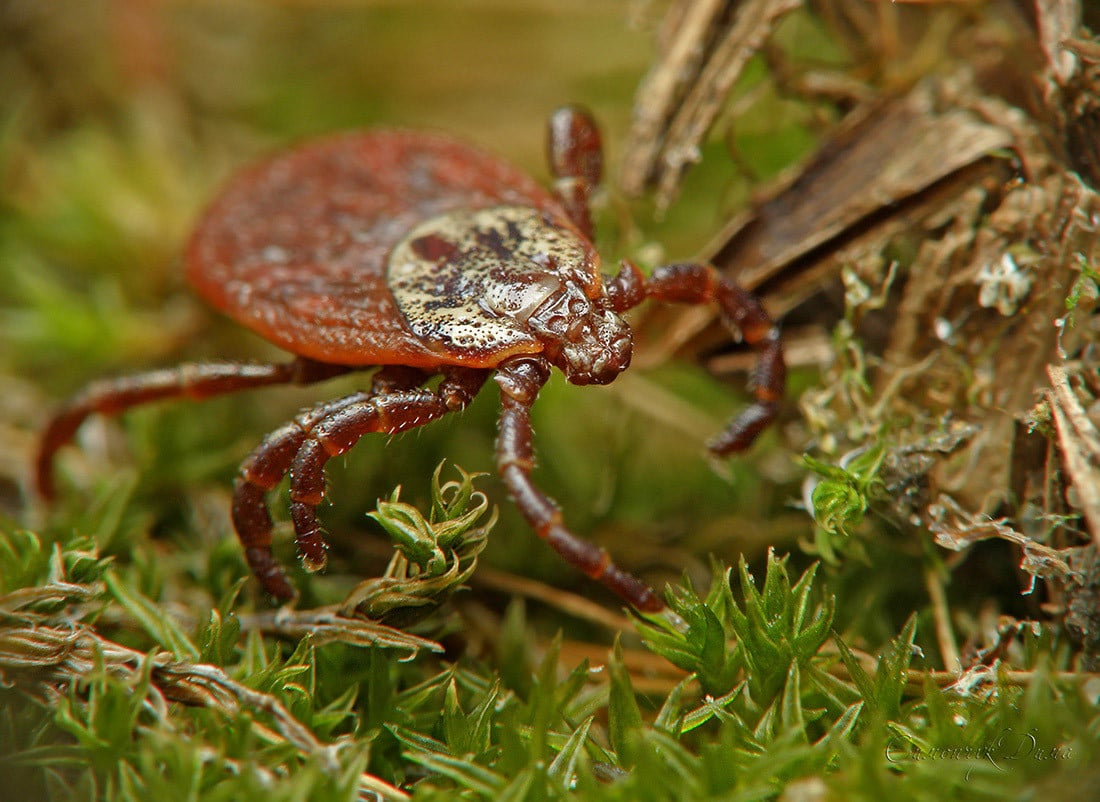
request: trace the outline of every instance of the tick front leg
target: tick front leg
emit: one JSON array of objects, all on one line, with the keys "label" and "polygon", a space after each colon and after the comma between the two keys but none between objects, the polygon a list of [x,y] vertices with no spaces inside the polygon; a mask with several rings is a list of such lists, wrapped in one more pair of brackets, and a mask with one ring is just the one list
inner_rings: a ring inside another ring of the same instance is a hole
[{"label": "tick front leg", "polygon": [[422,388],[388,391],[335,409],[312,426],[299,446],[291,464],[291,515],[295,529],[298,551],[309,570],[319,570],[327,562],[327,548],[322,527],[316,516],[315,508],[325,498],[324,469],[329,459],[347,452],[363,435],[374,432],[398,433],[423,425],[467,406],[488,377],[488,370],[455,369],[447,373],[436,391]]},{"label": "tick front leg", "polygon": [[561,512],[556,503],[533,484],[530,475],[534,467],[533,434],[530,418],[530,411],[539,391],[549,377],[550,367],[544,360],[521,357],[504,363],[494,378],[500,387],[502,405],[496,451],[498,470],[519,510],[540,538],[544,539],[565,561],[604,585],[626,602],[643,612],[657,612],[665,608],[662,600],[648,585],[615,565],[606,551],[574,535],[564,527]]},{"label": "tick front leg", "polygon": [[779,330],[755,296],[724,276],[712,266],[699,264],[673,264],[657,268],[645,283],[645,295],[660,301],[697,304],[713,302],[718,306],[726,324],[739,330],[745,341],[758,352],[757,362],[750,378],[750,388],[756,400],[738,416],[709,445],[711,452],[723,456],[746,449],[758,435],[775,417],[785,390],[786,372]]},{"label": "tick front leg", "polygon": [[375,395],[414,388],[427,377],[423,371],[397,366],[380,369],[374,376],[369,392],[358,392],[342,398],[324,403],[302,413],[289,423],[265,437],[263,441],[242,463],[235,483],[232,507],[232,521],[245,552],[246,559],[252,571],[266,591],[281,599],[291,599],[296,593],[275,560],[271,550],[273,524],[266,501],[266,493],[274,488],[289,471],[296,454],[316,426],[341,409],[370,401]]},{"label": "tick front leg", "polygon": [[348,367],[326,364],[300,358],[288,363],[274,364],[213,363],[184,365],[133,376],[94,382],[67,402],[51,419],[40,440],[35,466],[36,492],[47,501],[55,496],[52,467],[56,452],[71,440],[84,420],[92,414],[116,415],[132,407],[159,400],[179,398],[200,399],[264,386],[290,383],[305,384],[323,380],[348,371]]},{"label": "tick front leg", "polygon": [[590,196],[601,180],[603,161],[601,137],[596,122],[588,111],[576,106],[564,106],[555,110],[549,119],[547,145],[550,168],[555,178],[554,193],[573,223],[590,241],[595,237],[589,206]]}]

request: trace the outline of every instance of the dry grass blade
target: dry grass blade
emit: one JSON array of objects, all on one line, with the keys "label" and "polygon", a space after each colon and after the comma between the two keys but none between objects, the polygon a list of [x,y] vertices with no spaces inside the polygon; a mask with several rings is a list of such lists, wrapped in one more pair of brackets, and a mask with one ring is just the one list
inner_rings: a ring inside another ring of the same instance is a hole
[{"label": "dry grass blade", "polygon": [[967,513],[949,496],[941,494],[927,512],[928,526],[939,546],[955,551],[961,551],[983,540],[1000,539],[1013,543],[1021,548],[1024,555],[1020,565],[1021,569],[1035,578],[1055,578],[1064,579],[1073,573],[1067,559],[1067,551],[1053,548],[1037,541],[1013,529],[1004,518],[994,518],[981,513]]},{"label": "dry grass blade", "polygon": [[421,650],[439,653],[444,650],[437,642],[416,636],[362,617],[348,617],[340,613],[341,605],[304,610],[282,609],[249,614],[239,614],[242,630],[258,630],[263,633],[291,639],[298,639],[308,636],[318,645],[336,642],[362,647],[372,646],[407,651],[411,659]]},{"label": "dry grass blade", "polygon": [[[317,759],[326,770],[335,773],[340,767],[337,757],[340,745],[323,743],[287,710],[281,701],[270,694],[253,690],[231,678],[218,666],[175,660],[169,652],[159,651],[147,654],[107,639],[83,624],[60,627],[37,623],[0,628],[0,677],[9,682],[21,673],[30,681],[19,684],[36,686],[38,696],[47,701],[58,696],[62,689],[90,675],[100,666],[111,674],[136,683],[147,663],[151,663],[151,680],[148,709],[158,712],[158,718],[167,718],[166,700],[205,707],[231,716],[244,708],[262,714],[271,726],[255,721],[251,726],[267,742],[288,742],[303,754]],[[400,800],[409,798],[405,793],[376,777],[364,774],[359,786],[382,798]]]},{"label": "dry grass blade", "polygon": [[727,19],[729,4],[702,0],[686,7],[678,6],[669,15],[678,22],[671,43],[638,90],[635,119],[620,181],[626,193],[638,194],[648,181],[655,181],[658,187],[657,204],[659,209],[666,209],[676,194],[683,172],[698,159],[699,146],[720,112],[727,95],[749,60],[765,42],[779,19],[802,5],[800,0],[751,0],[739,5],[733,19]]},{"label": "dry grass blade", "polygon": [[683,93],[689,78],[697,75],[705,52],[700,45],[717,22],[726,4],[721,0],[682,0],[671,9],[666,17],[662,32],[667,40],[662,52],[637,90],[630,138],[620,171],[620,186],[627,194],[636,195],[641,193],[654,170],[664,141],[663,132],[675,110],[676,98]]},{"label": "dry grass blade", "polygon": [[19,611],[40,605],[49,605],[62,602],[77,604],[90,601],[103,594],[103,583],[80,585],[63,582],[52,582],[44,586],[21,588],[0,597],[0,615],[20,616]]},{"label": "dry grass blade", "polygon": [[657,166],[657,204],[659,209],[667,208],[677,192],[683,172],[699,159],[699,146],[721,111],[724,100],[752,56],[765,42],[778,20],[801,5],[801,0],[751,0],[741,6],[733,25],[720,40],[707,60],[697,81],[691,88],[670,124]]},{"label": "dry grass blade", "polygon": [[1063,463],[1075,489],[1094,544],[1100,548],[1100,467],[1100,434],[1070,386],[1066,370],[1059,366],[1050,366],[1047,370],[1053,389],[1050,396],[1050,404],[1058,436]]},{"label": "dry grass blade", "polygon": [[631,619],[608,609],[604,606],[573,593],[567,592],[542,582],[487,568],[480,568],[473,580],[473,584],[491,588],[495,590],[536,600],[579,619],[601,626],[612,632],[633,629],[633,623]]}]

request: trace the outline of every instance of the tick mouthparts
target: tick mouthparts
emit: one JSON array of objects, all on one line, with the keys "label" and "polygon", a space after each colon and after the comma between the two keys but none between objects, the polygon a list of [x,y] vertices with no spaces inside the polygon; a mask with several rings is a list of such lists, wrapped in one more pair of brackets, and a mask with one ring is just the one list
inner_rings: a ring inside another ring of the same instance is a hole
[{"label": "tick mouthparts", "polygon": [[597,384],[602,385],[610,383],[624,370],[629,366],[632,356],[632,337],[627,331],[596,350],[566,346],[565,350],[568,363],[567,377],[571,383],[579,385]]},{"label": "tick mouthparts", "polygon": [[616,375],[628,366],[632,355],[632,343],[630,337],[623,337],[618,339],[602,352],[593,365],[593,372],[597,374],[609,373]]}]

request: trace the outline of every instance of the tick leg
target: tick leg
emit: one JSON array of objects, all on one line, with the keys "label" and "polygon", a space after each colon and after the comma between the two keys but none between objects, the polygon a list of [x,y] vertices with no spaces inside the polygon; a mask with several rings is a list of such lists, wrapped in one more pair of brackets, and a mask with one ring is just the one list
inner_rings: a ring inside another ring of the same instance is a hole
[{"label": "tick leg", "polygon": [[273,523],[264,497],[288,472],[296,454],[318,424],[342,409],[370,401],[375,395],[413,388],[419,385],[427,375],[422,371],[400,366],[388,366],[374,374],[370,391],[357,393],[319,405],[300,414],[291,422],[269,434],[241,465],[235,484],[232,506],[233,524],[244,549],[249,566],[266,591],[279,598],[293,598],[295,592],[275,560],[271,550]]},{"label": "tick leg", "polygon": [[539,391],[549,377],[550,367],[544,360],[520,357],[504,363],[494,378],[501,390],[502,406],[496,450],[498,470],[518,508],[539,537],[543,539],[568,563],[604,585],[626,602],[645,612],[658,612],[664,608],[663,601],[648,585],[615,565],[605,550],[577,537],[564,527],[561,512],[556,503],[534,485],[529,477],[535,464],[532,440],[533,434],[530,418],[530,410]]},{"label": "tick leg", "polygon": [[327,549],[322,528],[314,510],[324,498],[324,468],[329,459],[347,452],[363,435],[374,432],[397,433],[428,423],[449,413],[463,409],[473,398],[488,376],[488,370],[455,369],[446,373],[437,390],[423,388],[395,390],[380,393],[333,410],[313,425],[300,444],[291,464],[291,515],[295,529],[298,551],[308,569],[317,570],[325,566]]},{"label": "tick leg", "polygon": [[301,358],[284,364],[193,363],[123,378],[94,382],[67,402],[50,420],[41,438],[35,464],[35,481],[38,494],[48,501],[55,496],[52,468],[55,453],[71,440],[84,420],[92,414],[116,415],[132,407],[159,400],[178,398],[200,399],[264,386],[290,383],[305,384],[323,380],[348,371],[348,367],[321,363]]},{"label": "tick leg", "polygon": [[573,223],[590,241],[595,237],[589,206],[590,195],[600,182],[602,175],[602,145],[598,126],[588,111],[576,106],[565,106],[555,110],[549,120],[547,146],[550,169],[555,178],[554,193]]},{"label": "tick leg", "polygon": [[717,455],[726,455],[746,449],[763,429],[775,418],[785,387],[785,367],[779,330],[755,296],[724,276],[712,266],[699,264],[673,264],[657,268],[647,280],[645,286],[647,296],[660,301],[697,304],[713,302],[718,306],[726,324],[739,330],[745,341],[758,352],[757,362],[750,378],[750,386],[756,401],[739,415],[708,446]]}]

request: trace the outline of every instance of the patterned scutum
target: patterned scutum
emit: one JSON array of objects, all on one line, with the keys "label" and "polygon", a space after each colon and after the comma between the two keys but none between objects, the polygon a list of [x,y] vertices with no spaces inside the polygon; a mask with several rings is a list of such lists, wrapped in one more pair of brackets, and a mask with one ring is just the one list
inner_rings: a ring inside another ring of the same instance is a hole
[{"label": "patterned scutum", "polygon": [[416,227],[392,252],[386,279],[402,314],[413,332],[426,346],[452,352],[525,351],[536,342],[527,322],[532,313],[570,281],[583,287],[591,282],[588,252],[575,234],[556,225],[541,212],[528,207],[500,207],[477,210],[460,210],[438,216]]}]

